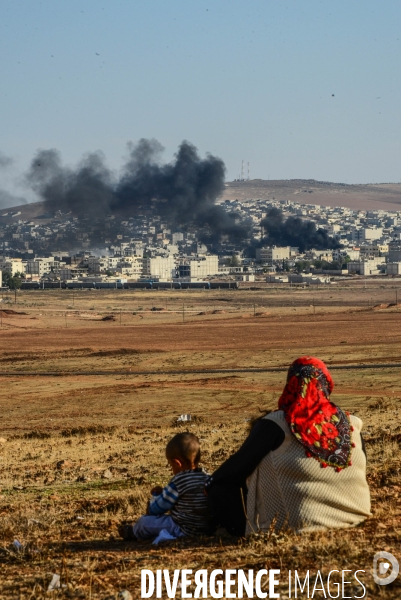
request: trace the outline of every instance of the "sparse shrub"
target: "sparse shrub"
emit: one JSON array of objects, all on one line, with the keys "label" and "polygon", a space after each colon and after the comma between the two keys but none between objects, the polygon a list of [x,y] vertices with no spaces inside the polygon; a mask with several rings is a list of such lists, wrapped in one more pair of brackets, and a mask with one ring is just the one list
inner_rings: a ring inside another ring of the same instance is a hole
[{"label": "sparse shrub", "polygon": [[33,430],[33,431],[24,434],[23,437],[25,439],[49,439],[51,436],[51,434],[47,432]]},{"label": "sparse shrub", "polygon": [[114,426],[94,425],[90,425],[88,426],[80,426],[73,428],[66,429],[61,431],[60,434],[62,437],[81,436],[92,434],[97,434],[114,433],[118,427]]}]

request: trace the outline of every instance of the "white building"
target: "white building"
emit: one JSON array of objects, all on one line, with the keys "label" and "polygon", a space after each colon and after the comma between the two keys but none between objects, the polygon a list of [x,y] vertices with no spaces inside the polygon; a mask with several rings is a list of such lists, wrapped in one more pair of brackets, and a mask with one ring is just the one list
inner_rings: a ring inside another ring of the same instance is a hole
[{"label": "white building", "polygon": [[379,244],[371,244],[360,247],[360,258],[362,259],[371,257],[375,257],[382,256],[388,253],[389,249],[388,244]]},{"label": "white building", "polygon": [[30,260],[26,260],[25,271],[27,275],[36,275],[40,277],[50,272],[55,265],[55,261],[53,257],[48,258],[37,258]]},{"label": "white building", "polygon": [[364,242],[368,241],[379,240],[383,235],[383,228],[378,227],[374,228],[363,228],[357,229],[352,232],[352,236],[353,240],[360,242]]},{"label": "white building", "polygon": [[394,262],[390,263],[387,263],[386,267],[387,269],[387,274],[390,275],[397,275],[395,276],[401,275],[401,262]]},{"label": "white building", "polygon": [[344,259],[347,255],[351,260],[352,261],[358,261],[360,257],[360,249],[358,248],[346,248],[345,250],[343,249],[336,249],[332,251],[333,260],[336,261]]},{"label": "white building", "polygon": [[385,259],[381,257],[377,257],[369,260],[351,261],[347,264],[348,273],[354,273],[365,276],[378,274],[385,263]]},{"label": "white building", "polygon": [[291,247],[278,247],[274,246],[272,247],[264,247],[256,249],[256,261],[264,263],[271,264],[275,261],[286,260],[290,258]]},{"label": "white building", "polygon": [[389,249],[388,258],[389,262],[397,262],[401,261],[401,244],[393,242],[389,244]]},{"label": "white building", "polygon": [[330,236],[334,236],[340,232],[341,228],[342,227],[338,224],[331,224],[326,228],[327,232]]},{"label": "white building", "polygon": [[174,257],[161,257],[147,258],[143,259],[143,275],[148,277],[155,278],[162,280],[169,280],[176,276],[176,269]]},{"label": "white building", "polygon": [[13,258],[3,257],[0,261],[0,271],[5,270],[10,272],[13,277],[17,272],[21,273],[26,272],[21,258]]},{"label": "white building", "polygon": [[120,259],[115,269],[116,271],[121,273],[121,274],[136,278],[142,277],[143,271],[143,265],[144,259],[140,257],[136,256],[127,256]]},{"label": "white building", "polygon": [[175,244],[180,241],[184,241],[184,234],[180,232],[176,232],[172,234],[172,243]]},{"label": "white building", "polygon": [[189,278],[192,280],[202,280],[207,277],[219,274],[218,255],[206,255],[199,257],[189,257],[181,261],[178,267],[179,277],[182,278]]}]

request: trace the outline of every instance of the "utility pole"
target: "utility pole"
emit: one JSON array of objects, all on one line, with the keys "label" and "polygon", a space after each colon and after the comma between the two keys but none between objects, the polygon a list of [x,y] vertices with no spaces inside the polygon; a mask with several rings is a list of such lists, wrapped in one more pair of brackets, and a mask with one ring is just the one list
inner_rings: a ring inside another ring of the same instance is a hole
[{"label": "utility pole", "polygon": [[122,323],[122,309],[120,309],[120,326]]},{"label": "utility pole", "polygon": [[14,291],[15,295],[14,304],[18,303],[17,302],[17,290],[16,287]]},{"label": "utility pole", "polygon": [[183,318],[183,322],[185,322],[185,305],[183,302],[183,313],[182,311]]}]

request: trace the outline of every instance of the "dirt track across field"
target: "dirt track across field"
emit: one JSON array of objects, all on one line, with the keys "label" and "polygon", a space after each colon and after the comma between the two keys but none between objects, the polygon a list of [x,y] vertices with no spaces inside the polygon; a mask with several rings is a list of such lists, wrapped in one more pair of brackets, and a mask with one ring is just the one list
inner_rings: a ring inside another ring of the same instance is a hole
[{"label": "dirt track across field", "polygon": [[331,314],[302,315],[298,316],[286,315],[261,318],[249,316],[245,318],[230,317],[196,322],[176,323],[165,323],[158,321],[151,325],[139,323],[134,325],[102,324],[97,327],[52,328],[1,331],[2,348],[7,348],[7,352],[47,352],[87,348],[109,350],[115,350],[120,348],[135,349],[139,351],[188,352],[196,350],[239,349],[247,349],[304,348],[326,345],[332,347],[342,343],[364,345],[397,344],[401,343],[401,313],[357,312],[350,311]]},{"label": "dirt track across field", "polygon": [[[272,406],[283,384],[288,366],[297,356],[305,354],[317,355],[329,364],[347,367],[362,365],[364,370],[336,370],[336,393],[347,403],[363,404],[365,397],[399,389],[398,370],[391,365],[401,364],[401,312],[395,308],[375,310],[366,306],[366,298],[374,297],[374,305],[389,303],[395,290],[380,285],[371,289],[331,289],[318,296],[318,291],[298,290],[251,291],[175,292],[169,294],[110,292],[92,294],[61,291],[38,293],[20,293],[13,317],[3,321],[0,330],[0,406],[3,411],[3,431],[60,430],[78,420],[84,426],[101,417],[109,426],[140,418],[148,424],[156,418],[168,424],[177,412],[193,412],[208,420],[217,409],[223,419],[233,416],[235,411],[224,411],[223,406],[248,407],[245,412],[250,415],[262,406]],[[108,311],[116,316],[116,321],[101,321],[96,317]],[[317,298],[331,300],[331,305],[316,307]],[[60,311],[62,306],[69,307],[73,299],[74,304],[67,316]],[[189,314],[180,315],[176,310],[185,306]],[[355,306],[362,298],[366,307]],[[149,310],[164,305],[165,311]]]}]

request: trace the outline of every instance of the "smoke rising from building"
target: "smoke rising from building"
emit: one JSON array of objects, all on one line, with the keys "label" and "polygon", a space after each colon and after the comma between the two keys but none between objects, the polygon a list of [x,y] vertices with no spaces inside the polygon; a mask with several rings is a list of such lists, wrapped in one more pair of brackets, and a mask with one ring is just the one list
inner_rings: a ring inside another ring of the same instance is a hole
[{"label": "smoke rising from building", "polygon": [[40,150],[33,159],[27,177],[27,182],[45,202],[47,211],[54,212],[58,210],[78,216],[103,217],[111,213],[125,218],[134,217],[143,212],[159,215],[172,226],[177,228],[192,226],[198,229],[202,240],[211,243],[217,242],[224,235],[236,242],[250,236],[250,226],[239,219],[238,215],[228,213],[215,202],[224,189],[225,165],[221,159],[209,154],[204,158],[200,157],[195,146],[186,141],[182,142],[172,162],[165,164],[161,163],[162,145],[156,140],[141,139],[136,145],[129,144],[129,157],[118,178],[106,165],[104,157],[101,153],[87,154],[75,170],[62,166],[60,153],[56,150]]},{"label": "smoke rising from building", "polygon": [[299,248],[300,252],[313,248],[318,249],[332,249],[340,247],[340,244],[333,238],[328,235],[326,231],[320,228],[318,230],[315,223],[311,221],[306,221],[298,217],[291,216],[284,220],[283,212],[276,208],[271,208],[267,213],[266,217],[261,221],[261,225],[264,229],[266,236],[263,240],[263,245],[290,246]]}]

